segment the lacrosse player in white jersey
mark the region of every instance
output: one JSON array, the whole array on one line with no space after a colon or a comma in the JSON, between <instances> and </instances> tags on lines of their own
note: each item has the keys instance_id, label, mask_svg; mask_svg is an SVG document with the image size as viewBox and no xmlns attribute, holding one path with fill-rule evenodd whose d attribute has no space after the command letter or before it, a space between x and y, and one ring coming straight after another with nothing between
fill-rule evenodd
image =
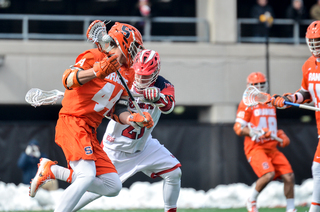
<instances>
[{"instance_id":1,"label":"lacrosse player in white jersey","mask_svg":"<svg viewBox=\"0 0 320 212\"><path fill-rule=\"evenodd\" d=\"M156 139L151 137L151 132L156 125L160 117L161 113L168 114L173 110L175 102L174 97L174 87L171 83L161 76L159 76L160 68L160 56L156 51L150 50L143 50L138 53L132 66L135 71L135 79L131 91L135 94L143 94L143 96L136 99L137 103L143 112L149 112L154 120L154 126L149 129L140 125L139 123L130 123L133 125L124 125L111 120L109 122L101 144L103 148L116 168L122 182L124 182L136 173L141 172L152 178L160 177L163 178L163 190L164 212L175 212L177 209L177 202L180 190L181 175L180 162ZM74 211L78 210L90 202L101 196L87 191L79 202ZM133 112L137 112L131 101L122 103L122 108L116 108L116 110L124 110L128 107Z\"/></svg>"}]
</instances>

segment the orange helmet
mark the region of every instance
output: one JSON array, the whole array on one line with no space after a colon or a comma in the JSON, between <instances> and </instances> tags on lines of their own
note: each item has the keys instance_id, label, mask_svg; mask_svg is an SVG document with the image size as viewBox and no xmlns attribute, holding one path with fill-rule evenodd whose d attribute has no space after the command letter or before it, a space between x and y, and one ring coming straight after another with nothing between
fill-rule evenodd
<instances>
[{"instance_id":1,"label":"orange helmet","mask_svg":"<svg viewBox=\"0 0 320 212\"><path fill-rule=\"evenodd\" d=\"M127 64L129 67L132 65L134 57L135 57L139 50L143 49L143 42L142 37L139 31L134 27L128 24L127 24L116 22L111 28L108 32L108 34L113 40L120 49L122 53L126 58L127 62Z\"/></svg>"},{"instance_id":2,"label":"orange helmet","mask_svg":"<svg viewBox=\"0 0 320 212\"><path fill-rule=\"evenodd\" d=\"M247 78L247 87L250 86L254 86L259 90L262 92L267 92L268 90L268 83L266 78L265 75L260 72L252 72Z\"/></svg>"},{"instance_id":3,"label":"orange helmet","mask_svg":"<svg viewBox=\"0 0 320 212\"><path fill-rule=\"evenodd\" d=\"M320 21L314 21L308 26L306 34L306 41L310 50L314 57L320 57Z\"/></svg>"}]
</instances>

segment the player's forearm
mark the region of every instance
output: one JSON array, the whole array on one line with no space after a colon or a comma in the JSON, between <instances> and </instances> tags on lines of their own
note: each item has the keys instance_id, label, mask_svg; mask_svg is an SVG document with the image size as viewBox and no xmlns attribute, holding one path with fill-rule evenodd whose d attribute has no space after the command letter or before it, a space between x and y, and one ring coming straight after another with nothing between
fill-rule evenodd
<instances>
[{"instance_id":1,"label":"player's forearm","mask_svg":"<svg viewBox=\"0 0 320 212\"><path fill-rule=\"evenodd\" d=\"M120 122L121 123L125 125L131 125L129 121L128 122L128 117L130 114L130 112L128 111L124 111L126 112L122 112L119 116L119 120Z\"/></svg>"},{"instance_id":2,"label":"player's forearm","mask_svg":"<svg viewBox=\"0 0 320 212\"><path fill-rule=\"evenodd\" d=\"M91 69L83 70L79 71L78 76L79 82L82 84L84 84L95 78L96 78L96 77L93 71L93 68L89 68Z\"/></svg>"}]
</instances>

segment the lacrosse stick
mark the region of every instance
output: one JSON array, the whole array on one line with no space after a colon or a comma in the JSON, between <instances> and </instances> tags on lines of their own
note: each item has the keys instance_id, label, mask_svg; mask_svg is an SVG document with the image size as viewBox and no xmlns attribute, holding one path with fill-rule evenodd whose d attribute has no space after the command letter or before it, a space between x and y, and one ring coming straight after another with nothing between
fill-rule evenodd
<instances>
[{"instance_id":1,"label":"lacrosse stick","mask_svg":"<svg viewBox=\"0 0 320 212\"><path fill-rule=\"evenodd\" d=\"M271 97L269 94L261 92L255 87L254 86L250 86L244 91L243 96L243 101L245 105L249 107L254 106L258 104L265 104L269 102L271 98ZM318 108L301 104L294 103L286 101L283 104L292 106L315 111L320 111L320 108Z\"/></svg>"},{"instance_id":2,"label":"lacrosse stick","mask_svg":"<svg viewBox=\"0 0 320 212\"><path fill-rule=\"evenodd\" d=\"M57 90L57 89L49 91L45 91L38 88L31 88L27 93L25 97L26 102L30 104L35 107L43 105L48 105L56 103L57 100L64 96L64 92ZM143 94L133 94L134 97L143 97Z\"/></svg>"},{"instance_id":3,"label":"lacrosse stick","mask_svg":"<svg viewBox=\"0 0 320 212\"><path fill-rule=\"evenodd\" d=\"M250 130L251 132L251 130L254 131L254 136L252 138L253 142L254 141L259 137L265 134L265 131L261 130L263 129L257 130L259 129L252 128L252 124L250 123L249 122L248 127ZM281 143L284 141L281 138L273 136L271 136L271 138Z\"/></svg>"},{"instance_id":4,"label":"lacrosse stick","mask_svg":"<svg viewBox=\"0 0 320 212\"><path fill-rule=\"evenodd\" d=\"M90 25L88 29L86 34L88 39L89 40L95 43L98 47L99 51L105 53L109 52L109 48L105 49L105 44L111 41L112 39L107 33L105 23L99 20L94 20ZM119 71L118 69L116 72L119 77L121 82L128 94L136 109L140 115L144 116L140 108L137 104L125 81Z\"/></svg>"},{"instance_id":5,"label":"lacrosse stick","mask_svg":"<svg viewBox=\"0 0 320 212\"><path fill-rule=\"evenodd\" d=\"M64 96L64 93L58 90L44 91L38 88L31 88L26 94L25 98L26 102L30 104L35 107L43 105L49 105L53 104L59 99Z\"/></svg>"}]
</instances>

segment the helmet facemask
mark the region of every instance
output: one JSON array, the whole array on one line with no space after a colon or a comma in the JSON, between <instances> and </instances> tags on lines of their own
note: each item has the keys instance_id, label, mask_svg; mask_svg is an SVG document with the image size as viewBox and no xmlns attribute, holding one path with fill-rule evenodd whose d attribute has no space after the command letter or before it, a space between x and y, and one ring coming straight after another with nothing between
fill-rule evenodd
<instances>
[{"instance_id":1,"label":"helmet facemask","mask_svg":"<svg viewBox=\"0 0 320 212\"><path fill-rule=\"evenodd\" d=\"M268 82L266 81L267 82L252 83L248 83L247 87L248 86L252 86L256 87L259 91L266 93L268 92Z\"/></svg>"},{"instance_id":2,"label":"helmet facemask","mask_svg":"<svg viewBox=\"0 0 320 212\"><path fill-rule=\"evenodd\" d=\"M314 38L312 39L306 38L306 41L308 45L309 49L315 58L316 57L320 57L320 38Z\"/></svg>"},{"instance_id":3,"label":"helmet facemask","mask_svg":"<svg viewBox=\"0 0 320 212\"><path fill-rule=\"evenodd\" d=\"M149 87L153 85L157 78L159 74L159 68L150 75L141 75L137 73L135 75L135 79L133 83L137 91L137 92L142 93L144 89Z\"/></svg>"}]
</instances>

